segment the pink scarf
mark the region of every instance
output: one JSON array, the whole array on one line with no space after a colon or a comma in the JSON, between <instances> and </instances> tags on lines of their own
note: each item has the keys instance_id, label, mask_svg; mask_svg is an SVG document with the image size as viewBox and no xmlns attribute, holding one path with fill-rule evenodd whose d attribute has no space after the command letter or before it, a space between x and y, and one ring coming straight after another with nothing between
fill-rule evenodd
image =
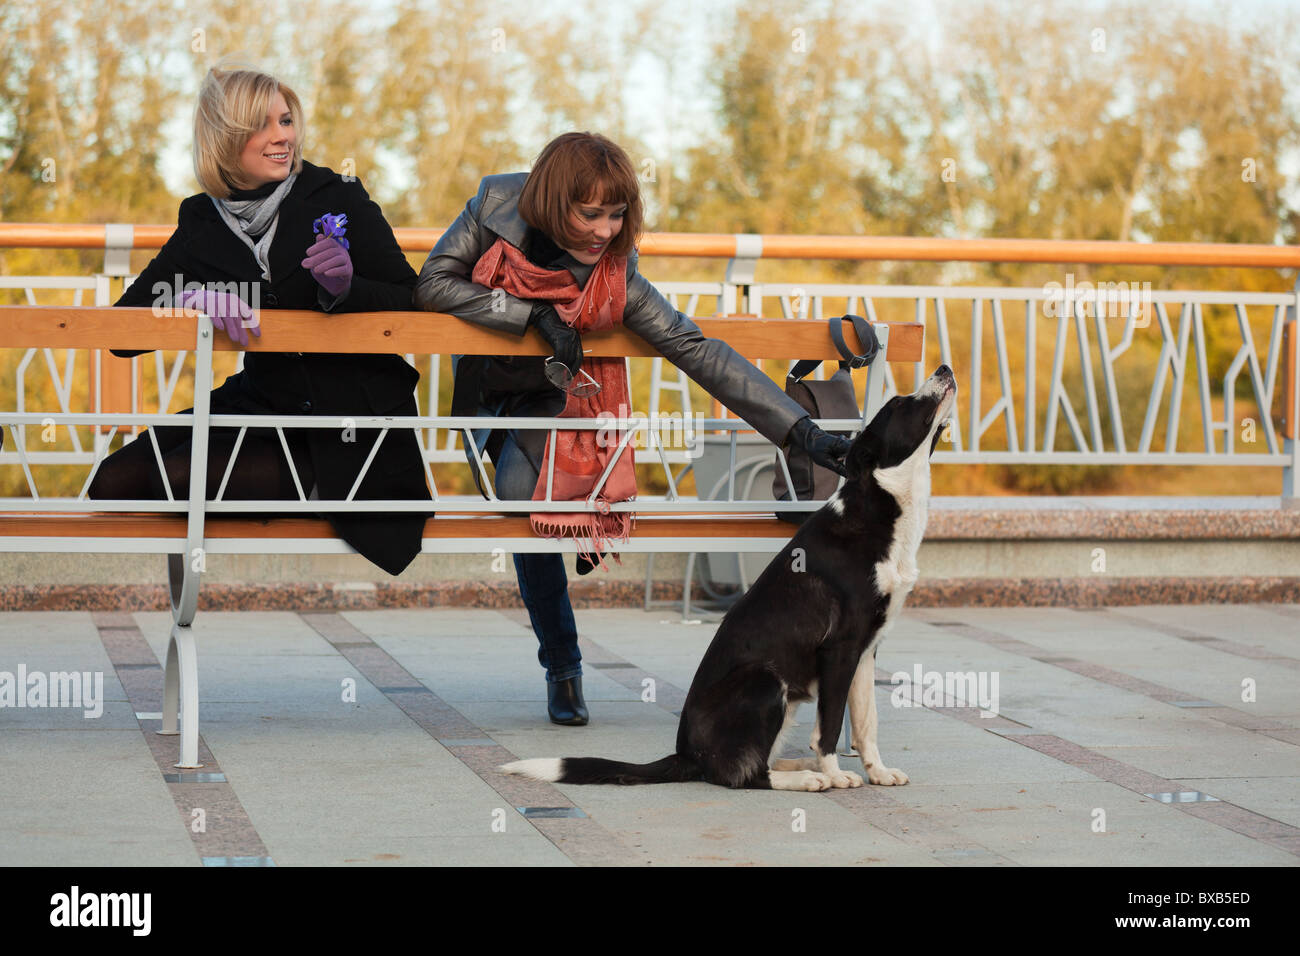
<instances>
[{"instance_id":1,"label":"pink scarf","mask_svg":"<svg viewBox=\"0 0 1300 956\"><path fill-rule=\"evenodd\" d=\"M620 326L626 301L626 257L605 254L597 261L585 287L580 289L568 269L550 270L533 264L519 249L500 238L482 256L472 271L472 282L491 288L500 288L520 299L551 301L563 321L582 334ZM533 512L530 522L535 533L543 537L574 537L582 555L598 560L585 549L584 541L589 538L597 554L607 551L610 539L627 541L635 524L632 512L610 513L609 503L634 500L637 492L632 446L628 442L595 500L599 513ZM552 456L555 462L551 498L556 501L587 501L618 447L624 433L607 430L558 430L554 447L548 442L533 500L545 500L548 473ZM581 368L602 387L594 396L582 398L569 394L561 418L625 417L632 408L624 358L586 358Z\"/></svg>"}]
</instances>

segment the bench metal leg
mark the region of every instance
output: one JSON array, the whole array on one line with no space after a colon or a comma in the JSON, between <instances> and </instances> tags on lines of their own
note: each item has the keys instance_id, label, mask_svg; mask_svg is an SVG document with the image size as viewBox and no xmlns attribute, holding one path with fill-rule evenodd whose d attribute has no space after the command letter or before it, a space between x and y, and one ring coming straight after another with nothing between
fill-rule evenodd
<instances>
[{"instance_id":1,"label":"bench metal leg","mask_svg":"<svg viewBox=\"0 0 1300 956\"><path fill-rule=\"evenodd\" d=\"M157 733L164 736L173 736L179 734L178 716L179 712L179 673L175 641L169 637L164 676L164 693L162 711L162 727Z\"/></svg>"},{"instance_id":2,"label":"bench metal leg","mask_svg":"<svg viewBox=\"0 0 1300 956\"><path fill-rule=\"evenodd\" d=\"M180 758L176 768L193 769L203 766L198 761L198 689L196 650L191 626L196 613L200 576L204 566L204 528L212 361L213 328L209 317L200 314L196 330L194 400L191 440L190 480L185 551L167 556L169 590L173 619L166 660L162 735L176 735L179 712Z\"/></svg>"},{"instance_id":3,"label":"bench metal leg","mask_svg":"<svg viewBox=\"0 0 1300 956\"><path fill-rule=\"evenodd\" d=\"M180 735L180 761L174 765L182 769L195 769L203 766L198 759L198 691L196 650L192 631L189 625L173 624L166 657L162 728L159 735Z\"/></svg>"},{"instance_id":4,"label":"bench metal leg","mask_svg":"<svg viewBox=\"0 0 1300 956\"><path fill-rule=\"evenodd\" d=\"M196 646L191 625L197 602L197 574L185 555L167 555L169 585L174 620L171 628L165 668L162 728L159 735L180 735L180 760L175 766L182 769L195 769L203 766L198 759L198 711L199 707Z\"/></svg>"}]
</instances>

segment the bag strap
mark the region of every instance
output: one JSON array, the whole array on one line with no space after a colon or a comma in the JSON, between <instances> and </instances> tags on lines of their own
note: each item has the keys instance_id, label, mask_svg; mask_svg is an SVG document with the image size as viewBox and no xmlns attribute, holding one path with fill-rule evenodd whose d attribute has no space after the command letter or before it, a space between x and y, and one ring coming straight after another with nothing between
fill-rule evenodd
<instances>
[{"instance_id":1,"label":"bag strap","mask_svg":"<svg viewBox=\"0 0 1300 956\"><path fill-rule=\"evenodd\" d=\"M822 360L806 359L808 360L799 360L791 369L786 380L787 387L792 384L801 380L822 364Z\"/></svg>"},{"instance_id":2,"label":"bag strap","mask_svg":"<svg viewBox=\"0 0 1300 956\"><path fill-rule=\"evenodd\" d=\"M845 315L829 320L829 328L832 339L842 357L839 363L840 369L857 369L870 364L879 352L879 342L872 326L862 317L854 315ZM802 379L822 364L822 360L807 359L798 361L791 369L786 380L787 386ZM851 320L860 341L866 350L862 355L855 355L848 347L843 334L843 324Z\"/></svg>"},{"instance_id":3,"label":"bag strap","mask_svg":"<svg viewBox=\"0 0 1300 956\"><path fill-rule=\"evenodd\" d=\"M879 342L871 325L864 318L854 315L845 315L836 320L832 319L830 323L831 336L845 362L851 368L855 369L867 366L879 353ZM856 355L849 350L843 336L843 325L844 321L851 321L861 343L866 350L862 355Z\"/></svg>"}]
</instances>

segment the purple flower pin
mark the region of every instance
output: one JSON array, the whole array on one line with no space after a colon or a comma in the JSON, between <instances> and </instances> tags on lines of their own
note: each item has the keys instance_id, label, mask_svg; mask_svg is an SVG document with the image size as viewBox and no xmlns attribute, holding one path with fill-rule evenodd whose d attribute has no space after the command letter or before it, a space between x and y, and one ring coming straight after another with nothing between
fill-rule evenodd
<instances>
[{"instance_id":1,"label":"purple flower pin","mask_svg":"<svg viewBox=\"0 0 1300 956\"><path fill-rule=\"evenodd\" d=\"M344 249L349 249L349 242L345 237L346 233L347 219L346 214L327 214L313 221L313 231L322 238L335 238Z\"/></svg>"}]
</instances>

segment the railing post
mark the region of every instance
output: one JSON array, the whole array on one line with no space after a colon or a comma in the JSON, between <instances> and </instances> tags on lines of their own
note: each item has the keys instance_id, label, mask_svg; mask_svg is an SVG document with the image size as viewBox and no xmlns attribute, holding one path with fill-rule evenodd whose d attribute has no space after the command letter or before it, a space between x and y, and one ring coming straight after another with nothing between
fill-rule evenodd
<instances>
[{"instance_id":1,"label":"railing post","mask_svg":"<svg viewBox=\"0 0 1300 956\"><path fill-rule=\"evenodd\" d=\"M1300 475L1300 390L1297 386L1297 374L1300 370L1300 325L1297 321L1300 310L1300 277L1294 286L1295 300L1288 306L1283 335L1283 353L1280 358L1282 382L1283 432L1283 450L1289 460L1283 469L1283 481L1281 499L1283 508L1300 508L1300 489L1298 479Z\"/></svg>"},{"instance_id":2,"label":"railing post","mask_svg":"<svg viewBox=\"0 0 1300 956\"><path fill-rule=\"evenodd\" d=\"M104 276L123 277L131 275L130 255L134 245L134 228L132 224L110 223L105 225L105 253L103 271Z\"/></svg>"},{"instance_id":3,"label":"railing post","mask_svg":"<svg viewBox=\"0 0 1300 956\"><path fill-rule=\"evenodd\" d=\"M724 282L723 297L723 310L725 315L735 315L741 312L755 312L748 304L747 289L754 281L757 262L762 256L762 236L755 234L735 234L735 256L728 261ZM746 300L742 304L741 297Z\"/></svg>"}]
</instances>

